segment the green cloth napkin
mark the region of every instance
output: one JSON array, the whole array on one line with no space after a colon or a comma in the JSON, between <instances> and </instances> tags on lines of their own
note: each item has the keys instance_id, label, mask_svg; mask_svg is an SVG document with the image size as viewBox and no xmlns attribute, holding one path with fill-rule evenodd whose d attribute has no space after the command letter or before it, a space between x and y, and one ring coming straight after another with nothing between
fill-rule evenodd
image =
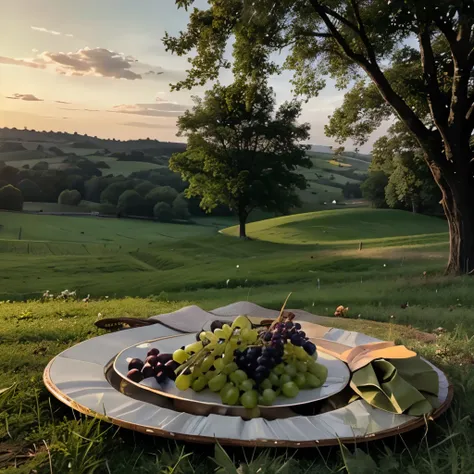
<instances>
[{"instance_id":1,"label":"green cloth napkin","mask_svg":"<svg viewBox=\"0 0 474 474\"><path fill-rule=\"evenodd\" d=\"M374 360L369 364L353 373L350 385L357 395L374 407L397 414L403 413L414 416L421 416L429 413L438 406L438 395L439 385L438 374L430 365L417 356L412 358L387 360L383 359Z\"/></svg>"}]
</instances>

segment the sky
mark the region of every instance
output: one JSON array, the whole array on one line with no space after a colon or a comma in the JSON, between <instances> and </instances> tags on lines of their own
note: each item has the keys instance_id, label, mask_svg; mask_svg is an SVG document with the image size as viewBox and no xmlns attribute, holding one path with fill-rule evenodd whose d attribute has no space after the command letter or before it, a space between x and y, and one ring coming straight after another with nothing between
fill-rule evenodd
<instances>
[{"instance_id":1,"label":"sky","mask_svg":"<svg viewBox=\"0 0 474 474\"><path fill-rule=\"evenodd\" d=\"M177 9L174 0L80 0L6 0L1 2L0 31L0 127L11 127L74 132L107 138L134 139L149 137L164 141L181 141L176 136L176 119L192 104L191 95L202 95L206 87L196 88L191 91L170 92L170 84L186 76L187 58L178 57L166 52L161 40L165 33L175 34L186 29L188 13ZM311 143L321 145L335 145L334 141L324 136L324 126L333 110L342 103L343 92L336 90L330 83L321 94L304 105L301 121L311 123ZM292 98L289 73L271 80L278 103ZM372 140L360 150L370 151ZM205 7L205 0L197 0L196 6ZM230 82L229 72L222 79Z\"/></svg>"}]
</instances>

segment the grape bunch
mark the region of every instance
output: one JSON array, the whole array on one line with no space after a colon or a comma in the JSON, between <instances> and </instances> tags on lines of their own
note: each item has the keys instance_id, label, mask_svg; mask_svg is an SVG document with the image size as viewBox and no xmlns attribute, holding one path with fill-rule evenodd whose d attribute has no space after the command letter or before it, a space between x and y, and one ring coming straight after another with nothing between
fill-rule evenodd
<instances>
[{"instance_id":1,"label":"grape bunch","mask_svg":"<svg viewBox=\"0 0 474 474\"><path fill-rule=\"evenodd\" d=\"M168 353L160 353L157 348L153 348L148 351L145 362L138 358L133 358L128 365L128 369L127 378L137 383L147 378L154 377L160 384L168 379L175 380L176 378L175 370L179 367L179 364L173 360L173 355Z\"/></svg>"},{"instance_id":2,"label":"grape bunch","mask_svg":"<svg viewBox=\"0 0 474 474\"><path fill-rule=\"evenodd\" d=\"M288 342L297 347L302 347L312 357L316 352L316 345L308 339L305 332L301 330L301 325L298 323L294 323L290 320L285 322L278 322L271 328L263 334L263 340L276 348L281 347Z\"/></svg>"}]
</instances>

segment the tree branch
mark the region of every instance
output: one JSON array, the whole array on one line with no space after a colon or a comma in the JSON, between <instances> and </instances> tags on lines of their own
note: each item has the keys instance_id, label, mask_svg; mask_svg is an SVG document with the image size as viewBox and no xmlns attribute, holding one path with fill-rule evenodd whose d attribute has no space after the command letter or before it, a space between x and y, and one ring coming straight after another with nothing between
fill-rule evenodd
<instances>
[{"instance_id":1,"label":"tree branch","mask_svg":"<svg viewBox=\"0 0 474 474\"><path fill-rule=\"evenodd\" d=\"M384 74L377 63L372 63L364 56L352 50L348 43L328 16L325 7L319 3L319 0L309 0L314 9L319 15L347 56L363 68L372 79L385 101L393 107L400 118L411 132L416 136L422 146L426 149L433 149L433 135L425 126L415 113L407 104L400 95L395 92ZM360 31L350 22L354 30L360 37ZM342 23L346 24L346 20Z\"/></svg>"},{"instance_id":2,"label":"tree branch","mask_svg":"<svg viewBox=\"0 0 474 474\"><path fill-rule=\"evenodd\" d=\"M427 25L420 22L418 34L418 38L420 46L421 59L423 70L424 78L428 92L428 101L434 121L437 127L445 140L448 140L447 119L448 119L447 104L439 88L437 77L437 69L431 42L430 33Z\"/></svg>"},{"instance_id":3,"label":"tree branch","mask_svg":"<svg viewBox=\"0 0 474 474\"><path fill-rule=\"evenodd\" d=\"M374 64L376 64L376 57L375 52L366 33L365 27L362 20L357 2L357 0L351 0L351 5L358 23L359 31L359 35L364 45L369 56L370 61Z\"/></svg>"}]
</instances>

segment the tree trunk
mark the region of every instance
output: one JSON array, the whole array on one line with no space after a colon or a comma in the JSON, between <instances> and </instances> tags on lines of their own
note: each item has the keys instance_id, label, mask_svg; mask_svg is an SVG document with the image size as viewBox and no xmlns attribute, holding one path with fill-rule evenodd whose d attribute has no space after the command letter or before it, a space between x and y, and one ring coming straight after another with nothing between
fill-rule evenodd
<instances>
[{"instance_id":1,"label":"tree trunk","mask_svg":"<svg viewBox=\"0 0 474 474\"><path fill-rule=\"evenodd\" d=\"M240 213L239 216L239 237L245 239L247 238L246 231L246 225L247 215L244 213Z\"/></svg>"},{"instance_id":2,"label":"tree trunk","mask_svg":"<svg viewBox=\"0 0 474 474\"><path fill-rule=\"evenodd\" d=\"M458 172L448 177L444 175L442 180L437 180L438 184L441 189L443 196L441 203L443 207L448 223L450 248L448 264L445 273L455 275L470 274L474 274L474 184L473 173L467 169L464 173Z\"/></svg>"}]
</instances>

